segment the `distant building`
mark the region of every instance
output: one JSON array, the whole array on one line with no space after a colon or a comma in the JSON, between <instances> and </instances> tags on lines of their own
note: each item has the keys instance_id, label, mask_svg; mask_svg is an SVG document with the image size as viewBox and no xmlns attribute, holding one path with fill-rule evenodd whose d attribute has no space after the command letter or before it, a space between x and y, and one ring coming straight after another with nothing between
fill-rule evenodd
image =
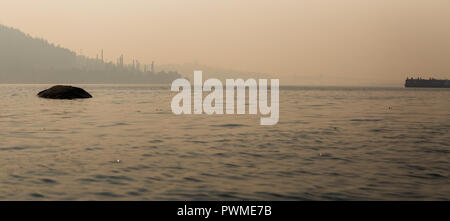
<instances>
[{"instance_id":1,"label":"distant building","mask_svg":"<svg viewBox=\"0 0 450 221\"><path fill-rule=\"evenodd\" d=\"M140 71L140 64L138 60L136 60L135 69L139 71Z\"/></svg>"},{"instance_id":2,"label":"distant building","mask_svg":"<svg viewBox=\"0 0 450 221\"><path fill-rule=\"evenodd\" d=\"M152 61L151 68L151 73L155 73L154 70L154 61Z\"/></svg>"}]
</instances>

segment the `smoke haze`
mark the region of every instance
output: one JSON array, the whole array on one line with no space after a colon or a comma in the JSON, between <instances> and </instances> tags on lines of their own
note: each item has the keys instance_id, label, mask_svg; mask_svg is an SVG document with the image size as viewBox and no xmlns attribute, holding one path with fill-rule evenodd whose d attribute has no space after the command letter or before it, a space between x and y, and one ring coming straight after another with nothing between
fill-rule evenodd
<instances>
[{"instance_id":1,"label":"smoke haze","mask_svg":"<svg viewBox=\"0 0 450 221\"><path fill-rule=\"evenodd\" d=\"M181 64L193 62L224 68L230 68L243 71L266 73L280 78L280 84L322 85L402 85L404 78L411 73L422 73L422 77L450 78L450 2L446 0L423 1L419 0L340 0L308 0L252 1L162 0L146 1L142 0L126 1L96 0L60 1L52 0L30 1L18 0L3 2L0 8L0 23L23 31L35 37L42 38L89 57L95 57L101 49L105 49L105 60L115 61L122 53L129 64L133 58L148 63L154 60L161 64Z\"/></svg>"}]
</instances>

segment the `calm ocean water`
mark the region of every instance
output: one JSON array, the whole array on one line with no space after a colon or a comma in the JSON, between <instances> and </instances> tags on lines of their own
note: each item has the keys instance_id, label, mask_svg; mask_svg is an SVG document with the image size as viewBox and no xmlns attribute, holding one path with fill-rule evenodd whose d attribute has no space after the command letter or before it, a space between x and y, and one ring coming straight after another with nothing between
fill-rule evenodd
<instances>
[{"instance_id":1,"label":"calm ocean water","mask_svg":"<svg viewBox=\"0 0 450 221\"><path fill-rule=\"evenodd\" d=\"M280 89L280 122L275 126L259 126L260 115L173 115L169 105L173 95L168 86L142 85L80 85L93 95L94 99L66 101L39 99L35 94L51 85L0 85L0 196L0 200L376 200L450 200L450 181L449 177L450 159L450 89L287 87Z\"/></svg>"}]
</instances>

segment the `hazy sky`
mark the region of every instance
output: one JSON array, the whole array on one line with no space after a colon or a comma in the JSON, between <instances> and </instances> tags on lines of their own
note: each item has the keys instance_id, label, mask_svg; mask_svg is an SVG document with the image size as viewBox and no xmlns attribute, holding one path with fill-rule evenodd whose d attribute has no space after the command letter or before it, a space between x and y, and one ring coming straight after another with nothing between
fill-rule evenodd
<instances>
[{"instance_id":1,"label":"hazy sky","mask_svg":"<svg viewBox=\"0 0 450 221\"><path fill-rule=\"evenodd\" d=\"M204 64L241 70L277 74L282 81L300 84L313 80L328 84L340 84L348 79L365 84L400 84L410 72L420 72L437 77L450 78L450 0L247 0L79 0L75 1L43 0L36 1L15 0L2 2L0 8L0 23L17 28L36 37L42 37L57 44L93 57L103 48L106 59L115 61L121 53L129 63L133 57L146 64L154 60L158 63L182 63L195 61Z\"/></svg>"}]
</instances>

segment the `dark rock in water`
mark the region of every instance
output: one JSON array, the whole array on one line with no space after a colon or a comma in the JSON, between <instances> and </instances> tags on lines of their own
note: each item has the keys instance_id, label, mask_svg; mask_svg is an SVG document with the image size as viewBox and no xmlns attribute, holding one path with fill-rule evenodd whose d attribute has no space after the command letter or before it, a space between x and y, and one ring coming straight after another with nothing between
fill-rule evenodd
<instances>
[{"instance_id":1,"label":"dark rock in water","mask_svg":"<svg viewBox=\"0 0 450 221\"><path fill-rule=\"evenodd\" d=\"M45 90L38 93L38 96L42 98L57 99L73 99L88 98L92 98L92 96L87 92L83 89L76 87L69 86L57 85Z\"/></svg>"}]
</instances>

